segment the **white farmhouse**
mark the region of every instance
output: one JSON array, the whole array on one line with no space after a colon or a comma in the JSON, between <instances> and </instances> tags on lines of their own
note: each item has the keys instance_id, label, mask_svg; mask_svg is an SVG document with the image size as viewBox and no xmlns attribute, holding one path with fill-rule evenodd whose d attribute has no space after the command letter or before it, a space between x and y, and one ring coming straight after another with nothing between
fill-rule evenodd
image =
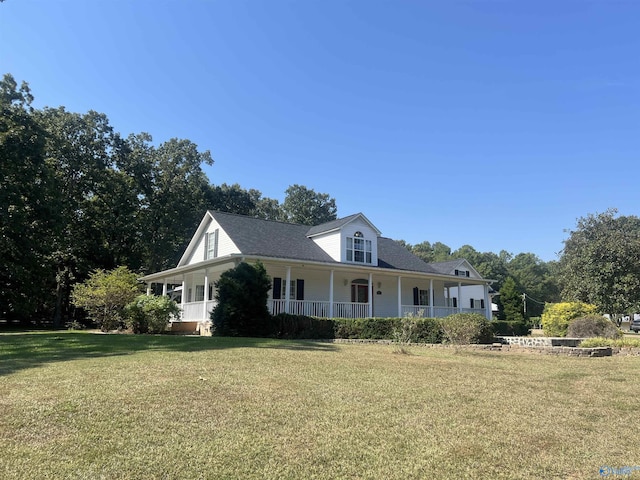
<instances>
[{"instance_id":1,"label":"white farmhouse","mask_svg":"<svg viewBox=\"0 0 640 480\"><path fill-rule=\"evenodd\" d=\"M381 232L361 213L312 227L208 210L176 267L142 277L150 294L153 284L160 284L164 295L174 293L182 307L181 323L190 323L196 329L206 326L215 303L214 285L224 271L233 268L241 262L262 262L273 284L268 303L269 310L274 314L284 312L331 318L400 317L410 314L428 317L442 317L459 312L475 312L491 318L491 303L489 297L490 280L482 278L466 260L427 264L394 240L381 236ZM464 294L466 288L472 290L472 298Z\"/></svg>"}]
</instances>

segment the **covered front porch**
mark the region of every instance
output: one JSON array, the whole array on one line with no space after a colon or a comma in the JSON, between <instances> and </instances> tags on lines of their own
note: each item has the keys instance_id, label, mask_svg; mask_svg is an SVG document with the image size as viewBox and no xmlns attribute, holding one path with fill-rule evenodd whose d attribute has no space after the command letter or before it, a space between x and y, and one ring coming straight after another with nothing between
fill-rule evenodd
<instances>
[{"instance_id":1,"label":"covered front porch","mask_svg":"<svg viewBox=\"0 0 640 480\"><path fill-rule=\"evenodd\" d=\"M487 281L463 279L452 281L451 277L372 267L347 266L338 264L331 266L308 263L261 259L273 284L268 301L268 309L273 314L286 313L327 318L358 318L415 316L436 318L445 317L454 313L477 313L491 319L491 307ZM181 306L183 322L206 322L216 304L214 285L224 271L234 267L241 259L235 259L168 271L145 278L148 293L154 292L172 296ZM475 298L465 298L463 293L466 286L475 286Z\"/></svg>"}]
</instances>

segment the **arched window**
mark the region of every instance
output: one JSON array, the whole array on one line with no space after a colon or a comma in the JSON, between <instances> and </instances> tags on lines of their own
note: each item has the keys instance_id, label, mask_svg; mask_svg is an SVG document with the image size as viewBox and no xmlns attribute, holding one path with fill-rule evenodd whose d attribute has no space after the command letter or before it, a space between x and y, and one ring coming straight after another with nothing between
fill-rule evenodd
<instances>
[{"instance_id":1,"label":"arched window","mask_svg":"<svg viewBox=\"0 0 640 480\"><path fill-rule=\"evenodd\" d=\"M353 237L346 237L346 260L350 262L372 264L372 242L363 238L362 232L358 231L354 233Z\"/></svg>"}]
</instances>

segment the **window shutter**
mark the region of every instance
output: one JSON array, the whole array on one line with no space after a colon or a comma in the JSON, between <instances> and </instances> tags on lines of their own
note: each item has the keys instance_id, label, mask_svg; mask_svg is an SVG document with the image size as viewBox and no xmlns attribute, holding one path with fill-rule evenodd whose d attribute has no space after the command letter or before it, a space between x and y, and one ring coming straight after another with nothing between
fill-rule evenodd
<instances>
[{"instance_id":1,"label":"window shutter","mask_svg":"<svg viewBox=\"0 0 640 480\"><path fill-rule=\"evenodd\" d=\"M470 273L467 269L466 273L466 277L470 277Z\"/></svg>"},{"instance_id":2,"label":"window shutter","mask_svg":"<svg viewBox=\"0 0 640 480\"><path fill-rule=\"evenodd\" d=\"M296 282L296 300L304 300L304 279L297 279Z\"/></svg>"},{"instance_id":3,"label":"window shutter","mask_svg":"<svg viewBox=\"0 0 640 480\"><path fill-rule=\"evenodd\" d=\"M480 308L484 309L485 308L485 304L484 299L481 299L480 302Z\"/></svg>"},{"instance_id":4,"label":"window shutter","mask_svg":"<svg viewBox=\"0 0 640 480\"><path fill-rule=\"evenodd\" d=\"M419 305L419 291L418 287L414 287L413 290L413 304L415 305Z\"/></svg>"},{"instance_id":5,"label":"window shutter","mask_svg":"<svg viewBox=\"0 0 640 480\"><path fill-rule=\"evenodd\" d=\"M453 303L453 307L456 308L457 308L457 298L455 297L452 298Z\"/></svg>"},{"instance_id":6,"label":"window shutter","mask_svg":"<svg viewBox=\"0 0 640 480\"><path fill-rule=\"evenodd\" d=\"M206 233L204 235L204 260L207 260L208 251L209 239L209 235L210 234Z\"/></svg>"},{"instance_id":7,"label":"window shutter","mask_svg":"<svg viewBox=\"0 0 640 480\"><path fill-rule=\"evenodd\" d=\"M218 247L219 233L219 229L216 229L214 233L214 241L213 254L214 258L217 258L218 256Z\"/></svg>"},{"instance_id":8,"label":"window shutter","mask_svg":"<svg viewBox=\"0 0 640 480\"><path fill-rule=\"evenodd\" d=\"M473 309L474 307L474 299L470 299L470 308Z\"/></svg>"},{"instance_id":9,"label":"window shutter","mask_svg":"<svg viewBox=\"0 0 640 480\"><path fill-rule=\"evenodd\" d=\"M273 299L281 299L281 297L282 279L278 277L274 277L273 282Z\"/></svg>"},{"instance_id":10,"label":"window shutter","mask_svg":"<svg viewBox=\"0 0 640 480\"><path fill-rule=\"evenodd\" d=\"M456 277L457 276L459 275L459 271L457 268L454 273L455 273Z\"/></svg>"}]
</instances>

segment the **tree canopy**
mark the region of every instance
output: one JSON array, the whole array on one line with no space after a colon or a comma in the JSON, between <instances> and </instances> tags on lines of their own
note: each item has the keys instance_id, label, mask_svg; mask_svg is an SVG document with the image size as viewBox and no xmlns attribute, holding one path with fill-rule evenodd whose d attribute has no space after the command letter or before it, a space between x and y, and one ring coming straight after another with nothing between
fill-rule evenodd
<instances>
[{"instance_id":1,"label":"tree canopy","mask_svg":"<svg viewBox=\"0 0 640 480\"><path fill-rule=\"evenodd\" d=\"M611 314L629 313L640 310L640 218L633 216L617 216L617 210L610 209L603 213L588 215L579 219L574 230L569 231L569 238L565 240L560 263L560 280L562 287L562 298L568 301L577 301L597 305L601 312Z\"/></svg>"},{"instance_id":2,"label":"tree canopy","mask_svg":"<svg viewBox=\"0 0 640 480\"><path fill-rule=\"evenodd\" d=\"M98 112L73 113L63 107L35 109L32 105L34 98L26 82L19 83L8 73L0 80L0 293L0 317L29 321L53 319L56 326L76 313L69 300L74 285L85 281L94 270L111 270L122 265L139 274L173 267L193 234L204 212L209 209L307 225L317 225L337 218L336 200L326 193L320 193L297 183L286 188L283 202L263 196L259 190L210 181L202 167L213 165L213 156L189 140L175 138L157 142L145 132L123 136L114 129L106 115ZM494 280L492 288L499 291L508 276L513 278L518 290L543 303L559 300L558 272L563 271L564 296L598 303L606 310L628 309L638 304L638 274L637 217L622 217L608 222L601 235L586 218L566 244L562 264L541 261L533 254L479 252L467 244L454 251L442 242L400 243L427 262L443 262L465 257L483 277ZM589 262L601 252L608 261L590 269ZM577 275L588 275L591 287L579 284ZM580 253L584 242L589 244L591 258Z\"/></svg>"},{"instance_id":3,"label":"tree canopy","mask_svg":"<svg viewBox=\"0 0 640 480\"><path fill-rule=\"evenodd\" d=\"M286 197L282 205L283 219L289 222L312 226L317 225L337 219L337 209L335 199L331 198L328 194L318 193L301 185L296 184L289 187L286 191Z\"/></svg>"}]
</instances>

